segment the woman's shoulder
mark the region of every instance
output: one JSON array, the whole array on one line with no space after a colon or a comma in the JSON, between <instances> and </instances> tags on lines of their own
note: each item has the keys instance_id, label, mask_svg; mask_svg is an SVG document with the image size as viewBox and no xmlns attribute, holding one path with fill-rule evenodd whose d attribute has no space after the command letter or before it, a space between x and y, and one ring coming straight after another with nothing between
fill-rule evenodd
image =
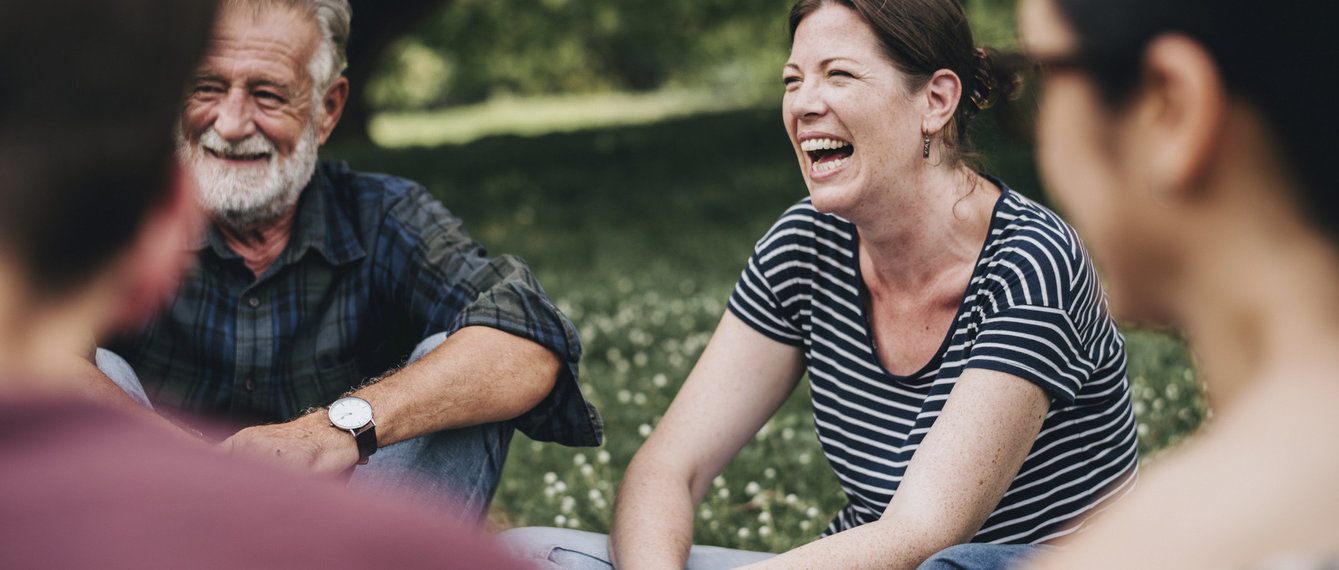
<instances>
[{"instance_id":1,"label":"woman's shoulder","mask_svg":"<svg viewBox=\"0 0 1339 570\"><path fill-rule=\"evenodd\" d=\"M1001 184L1003 193L994 213L982 261L986 265L985 272L1001 285L1035 298L1030 301L1056 307L1056 302L1071 295L1077 285L1096 282L1091 261L1077 233L1060 216L1041 204Z\"/></svg>"},{"instance_id":2,"label":"woman's shoulder","mask_svg":"<svg viewBox=\"0 0 1339 570\"><path fill-rule=\"evenodd\" d=\"M849 247L855 237L855 228L852 223L838 216L821 212L816 209L809 198L805 197L786 209L773 225L758 241L755 247L755 254L766 255L781 249L792 250L798 248L812 250L816 248L827 249L843 249Z\"/></svg>"}]
</instances>

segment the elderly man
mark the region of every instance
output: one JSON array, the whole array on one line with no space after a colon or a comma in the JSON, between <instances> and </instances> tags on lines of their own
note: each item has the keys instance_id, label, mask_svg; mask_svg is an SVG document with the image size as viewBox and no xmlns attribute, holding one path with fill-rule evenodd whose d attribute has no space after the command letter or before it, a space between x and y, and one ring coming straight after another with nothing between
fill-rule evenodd
<instances>
[{"instance_id":1,"label":"elderly man","mask_svg":"<svg viewBox=\"0 0 1339 570\"><path fill-rule=\"evenodd\" d=\"M222 443L225 449L319 472L340 472L369 461L354 473L351 485L407 487L420 495L449 495L473 517L485 511L497 483L514 425L534 439L573 445L599 445L602 435L598 414L582 399L576 379L581 346L573 326L550 302L522 261L509 255L489 258L442 205L417 184L392 176L357 173L341 163L317 161L317 150L335 128L347 96L344 49L351 21L346 0L225 0L204 57L188 90L179 123L178 157L192 168L211 223L207 238L195 244L199 260L165 311L136 335L110 344L127 362L157 408L225 418L246 427ZM111 355L102 352L99 366L132 393L136 388Z\"/></svg>"},{"instance_id":2,"label":"elderly man","mask_svg":"<svg viewBox=\"0 0 1339 570\"><path fill-rule=\"evenodd\" d=\"M89 346L89 333L135 322L173 287L187 260L179 246L200 228L189 179L174 165L172 134L180 88L201 53L215 7L211 0L44 0L40 2L0 2L0 190L0 496L0 568L519 568L476 532L390 502L356 496L335 485L225 456L153 426L143 408L119 409L85 398L87 364L77 367Z\"/></svg>"}]
</instances>

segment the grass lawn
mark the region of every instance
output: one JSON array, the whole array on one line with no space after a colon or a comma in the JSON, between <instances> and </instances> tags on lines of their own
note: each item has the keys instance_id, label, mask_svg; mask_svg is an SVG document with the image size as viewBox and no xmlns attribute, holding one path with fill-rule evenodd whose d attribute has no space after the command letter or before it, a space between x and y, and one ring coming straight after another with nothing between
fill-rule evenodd
<instances>
[{"instance_id":1,"label":"grass lawn","mask_svg":"<svg viewBox=\"0 0 1339 570\"><path fill-rule=\"evenodd\" d=\"M324 155L347 160L355 169L393 173L422 182L465 222L477 240L494 252L516 253L527 260L556 302L578 325L585 347L581 378L586 396L602 410L608 442L601 449L573 449L516 438L494 507L501 524L559 526L606 532L614 494L625 466L668 405L708 340L751 247L783 210L807 194L776 109L732 111L675 118L652 124L608 127L532 137L495 136L464 144L387 149L370 146L329 148ZM845 501L814 436L806 382L715 482L697 513L696 542L780 552L814 539ZM1146 457L1178 440L1200 423L1206 413L1189 355L1176 339L1150 331L1126 330L1142 451ZM1028 196L1040 197L1030 154L986 129L977 139L988 169Z\"/></svg>"}]
</instances>

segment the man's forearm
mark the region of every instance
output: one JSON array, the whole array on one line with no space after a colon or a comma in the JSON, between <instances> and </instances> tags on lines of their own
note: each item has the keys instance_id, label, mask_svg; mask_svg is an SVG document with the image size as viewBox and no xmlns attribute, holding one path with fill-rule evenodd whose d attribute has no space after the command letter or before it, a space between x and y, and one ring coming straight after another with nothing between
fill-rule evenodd
<instances>
[{"instance_id":1,"label":"man's forearm","mask_svg":"<svg viewBox=\"0 0 1339 570\"><path fill-rule=\"evenodd\" d=\"M375 383L356 391L354 395L369 401L373 407L379 445L383 446L437 431L512 419L533 408L553 389L562 363L552 351L530 340L488 327L466 327L449 336L443 343L415 362Z\"/></svg>"}]
</instances>

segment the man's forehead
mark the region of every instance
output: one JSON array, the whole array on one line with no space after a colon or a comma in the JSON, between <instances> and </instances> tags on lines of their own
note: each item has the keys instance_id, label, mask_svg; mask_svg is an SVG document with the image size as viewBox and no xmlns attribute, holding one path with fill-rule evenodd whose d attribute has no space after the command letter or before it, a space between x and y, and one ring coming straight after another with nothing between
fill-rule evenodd
<instances>
[{"instance_id":1,"label":"man's forehead","mask_svg":"<svg viewBox=\"0 0 1339 570\"><path fill-rule=\"evenodd\" d=\"M247 6L237 6L221 9L199 70L205 71L220 65L232 65L238 62L245 62L263 67L267 64L305 69L318 47L320 36L317 23L304 12L280 6L258 9Z\"/></svg>"}]
</instances>

